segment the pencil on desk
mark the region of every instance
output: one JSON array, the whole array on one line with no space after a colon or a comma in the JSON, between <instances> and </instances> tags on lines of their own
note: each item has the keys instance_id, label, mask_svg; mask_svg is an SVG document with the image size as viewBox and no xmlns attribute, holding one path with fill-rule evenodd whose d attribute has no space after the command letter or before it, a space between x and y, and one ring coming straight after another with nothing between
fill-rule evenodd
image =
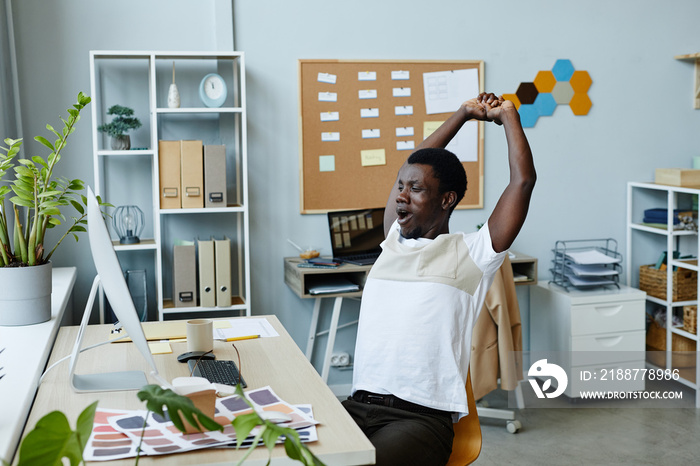
<instances>
[{"instance_id":1,"label":"pencil on desk","mask_svg":"<svg viewBox=\"0 0 700 466\"><path fill-rule=\"evenodd\" d=\"M244 336L227 338L226 341L227 342L244 340L255 339L260 338L260 335L247 335L249 336Z\"/></svg>"}]
</instances>

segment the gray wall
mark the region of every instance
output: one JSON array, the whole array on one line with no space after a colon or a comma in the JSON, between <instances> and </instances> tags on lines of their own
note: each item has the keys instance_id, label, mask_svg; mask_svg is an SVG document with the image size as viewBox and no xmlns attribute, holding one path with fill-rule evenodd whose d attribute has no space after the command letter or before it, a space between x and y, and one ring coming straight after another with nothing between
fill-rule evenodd
<instances>
[{"instance_id":1,"label":"gray wall","mask_svg":"<svg viewBox=\"0 0 700 466\"><path fill-rule=\"evenodd\" d=\"M197 1L179 0L145 2L137 0L114 2L103 0L61 0L49 2L38 0L16 0L12 3L18 62L21 105L26 154L45 153L45 148L32 139L39 134L52 139L44 126L48 123L60 129L59 115L66 116L66 111L74 102L79 91L90 92L89 50L233 50L232 17L232 4L226 1L208 0ZM57 171L62 176L81 179L93 185L93 174L90 107L86 107L75 132L70 138ZM74 323L79 323L95 272L86 236L77 243L69 238L61 246L53 257L56 266L76 265L78 269L78 277L74 292ZM131 268L146 268L153 278L152 255L134 255L130 253L120 256L121 261L129 261ZM147 130L143 129L135 138L135 144L145 145L149 143ZM150 170L145 164L135 164L131 170ZM147 125L148 113L139 115ZM125 183L124 189L139 189ZM151 297L155 295L153 287L149 292ZM153 308L150 315L157 315Z\"/></svg>"},{"instance_id":2,"label":"gray wall","mask_svg":"<svg viewBox=\"0 0 700 466\"><path fill-rule=\"evenodd\" d=\"M526 131L534 152L539 178L528 219L513 248L539 258L541 280L546 278L555 240L614 237L624 253L626 181L652 179L654 167L690 166L692 156L698 155L696 135L700 113L692 108L693 66L673 59L674 55L698 51L696 20L700 15L700 1L680 0L661 3L649 0L591 1L582 4L551 0L435 1L404 0L336 2L318 0L288 1L118 1L63 0L54 2L27 0L14 3L25 133L32 136L67 107L79 90L89 88L88 49L160 50L230 50L235 39L236 50L246 51L251 211L253 314L275 313L304 349L313 302L300 300L283 284L282 257L295 254L287 239L331 250L322 215L299 215L298 110L297 59L304 58L389 59L484 59L486 88L497 93L513 93L520 82L532 81L539 70L549 70L558 58L569 58L577 69L588 71L594 81L589 93L594 105L587 116L576 117L564 106ZM486 220L508 179L503 129L487 124L485 155L485 209L455 212L452 229L471 230ZM92 180L90 128L86 120L71 141L71 159L62 169L85 180ZM86 241L62 249L56 264L80 266L75 303L84 302L93 272ZM337 348L352 351L354 331L342 330ZM519 291L523 315L528 318L527 290ZM355 319L358 305L350 303L342 319ZM330 382L348 381L348 373L332 372Z\"/></svg>"}]
</instances>

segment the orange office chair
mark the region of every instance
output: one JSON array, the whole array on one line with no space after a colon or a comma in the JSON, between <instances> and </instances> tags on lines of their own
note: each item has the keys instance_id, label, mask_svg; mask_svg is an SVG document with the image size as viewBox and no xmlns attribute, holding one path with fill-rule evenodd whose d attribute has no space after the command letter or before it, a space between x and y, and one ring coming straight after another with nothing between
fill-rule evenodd
<instances>
[{"instance_id":1,"label":"orange office chair","mask_svg":"<svg viewBox=\"0 0 700 466\"><path fill-rule=\"evenodd\" d=\"M469 414L461 419L458 423L454 424L454 438L452 452L448 462L446 466L464 466L473 463L478 457L480 453L482 445L482 438L475 400L473 394L470 373L468 373L466 388Z\"/></svg>"}]
</instances>

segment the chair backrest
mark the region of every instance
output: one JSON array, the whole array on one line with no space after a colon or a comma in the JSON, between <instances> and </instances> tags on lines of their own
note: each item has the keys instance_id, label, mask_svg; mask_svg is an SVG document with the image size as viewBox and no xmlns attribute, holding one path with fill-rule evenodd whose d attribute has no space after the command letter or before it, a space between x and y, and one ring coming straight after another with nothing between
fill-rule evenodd
<instances>
[{"instance_id":1,"label":"chair backrest","mask_svg":"<svg viewBox=\"0 0 700 466\"><path fill-rule=\"evenodd\" d=\"M482 440L480 425L477 412L476 403L473 395L470 374L468 374L466 388L469 414L461 419L458 423L454 424L454 437L452 453L446 466L464 466L470 464L476 460L481 452Z\"/></svg>"}]
</instances>

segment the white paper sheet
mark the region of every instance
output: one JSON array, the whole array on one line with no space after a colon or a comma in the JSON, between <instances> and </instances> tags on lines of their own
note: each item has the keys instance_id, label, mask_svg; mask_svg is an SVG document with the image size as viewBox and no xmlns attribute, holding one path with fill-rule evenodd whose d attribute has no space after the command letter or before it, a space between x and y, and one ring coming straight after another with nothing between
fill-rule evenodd
<instances>
[{"instance_id":1,"label":"white paper sheet","mask_svg":"<svg viewBox=\"0 0 700 466\"><path fill-rule=\"evenodd\" d=\"M317 78L318 82L322 82L331 84L335 84L336 82L337 76L332 74L328 73L319 72Z\"/></svg>"},{"instance_id":2,"label":"white paper sheet","mask_svg":"<svg viewBox=\"0 0 700 466\"><path fill-rule=\"evenodd\" d=\"M329 92L319 92L318 95L318 99L319 101L332 102L336 102L337 100L337 93Z\"/></svg>"},{"instance_id":3,"label":"white paper sheet","mask_svg":"<svg viewBox=\"0 0 700 466\"><path fill-rule=\"evenodd\" d=\"M339 119L339 112L321 112L320 115L321 121L338 121Z\"/></svg>"},{"instance_id":4,"label":"white paper sheet","mask_svg":"<svg viewBox=\"0 0 700 466\"><path fill-rule=\"evenodd\" d=\"M380 129L363 129L362 132L362 138L368 139L369 138L379 138L380 136Z\"/></svg>"},{"instance_id":5,"label":"white paper sheet","mask_svg":"<svg viewBox=\"0 0 700 466\"><path fill-rule=\"evenodd\" d=\"M591 265L583 265L577 264L567 261L565 265L577 276L610 276L619 274L618 270L612 269L614 268L609 268L604 265L597 264Z\"/></svg>"},{"instance_id":6,"label":"white paper sheet","mask_svg":"<svg viewBox=\"0 0 700 466\"><path fill-rule=\"evenodd\" d=\"M446 147L446 149L456 154L460 161L465 162L474 162L478 161L478 123L474 119L465 123L454 138L450 142Z\"/></svg>"},{"instance_id":7,"label":"white paper sheet","mask_svg":"<svg viewBox=\"0 0 700 466\"><path fill-rule=\"evenodd\" d=\"M423 73L424 88L424 92L427 114L446 113L452 113L456 111L464 101L468 100L477 96L479 92L478 73L478 69L468 69L464 70L452 70L448 71Z\"/></svg>"},{"instance_id":8,"label":"white paper sheet","mask_svg":"<svg viewBox=\"0 0 700 466\"><path fill-rule=\"evenodd\" d=\"M592 250L566 252L566 257L570 259L575 263L584 265L599 264L608 264L619 263L622 259L609 256L597 250L591 249Z\"/></svg>"},{"instance_id":9,"label":"white paper sheet","mask_svg":"<svg viewBox=\"0 0 700 466\"><path fill-rule=\"evenodd\" d=\"M379 109L377 108L362 108L361 111L361 118L374 118L379 117Z\"/></svg>"},{"instance_id":10,"label":"white paper sheet","mask_svg":"<svg viewBox=\"0 0 700 466\"><path fill-rule=\"evenodd\" d=\"M402 88L393 88L392 93L393 97L410 97L411 95L411 88L409 87L406 87Z\"/></svg>"},{"instance_id":11,"label":"white paper sheet","mask_svg":"<svg viewBox=\"0 0 700 466\"><path fill-rule=\"evenodd\" d=\"M372 71L366 71L364 72L358 72L358 80L361 81L376 81L376 72Z\"/></svg>"},{"instance_id":12,"label":"white paper sheet","mask_svg":"<svg viewBox=\"0 0 700 466\"><path fill-rule=\"evenodd\" d=\"M414 128L412 127L397 127L396 130L396 135L397 137L401 137L414 136Z\"/></svg>"},{"instance_id":13,"label":"white paper sheet","mask_svg":"<svg viewBox=\"0 0 700 466\"><path fill-rule=\"evenodd\" d=\"M614 284L614 281L606 278L596 277L585 277L577 276L573 274L565 274L573 286L596 286Z\"/></svg>"},{"instance_id":14,"label":"white paper sheet","mask_svg":"<svg viewBox=\"0 0 700 466\"><path fill-rule=\"evenodd\" d=\"M255 335L260 335L261 338L268 337L275 337L280 335L265 318L249 318L247 319L235 319L229 320L231 327L227 328L219 328L215 334L215 339L225 340L228 338L234 338Z\"/></svg>"}]
</instances>

